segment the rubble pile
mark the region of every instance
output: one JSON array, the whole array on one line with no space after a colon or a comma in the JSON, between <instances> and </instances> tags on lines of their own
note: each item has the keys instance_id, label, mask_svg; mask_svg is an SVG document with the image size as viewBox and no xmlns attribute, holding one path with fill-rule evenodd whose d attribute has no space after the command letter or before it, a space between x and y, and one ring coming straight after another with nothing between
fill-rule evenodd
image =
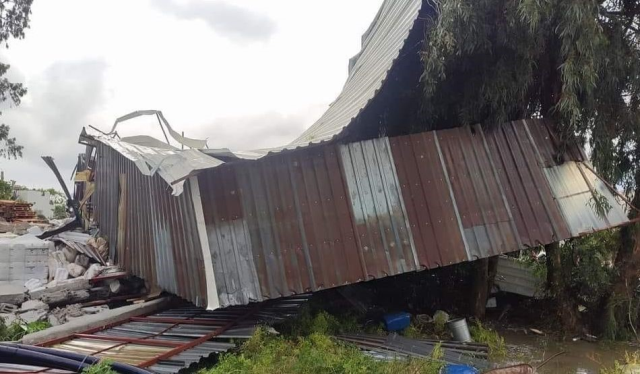
<instances>
[{"instance_id":1,"label":"rubble pile","mask_svg":"<svg viewBox=\"0 0 640 374\"><path fill-rule=\"evenodd\" d=\"M42 240L37 237L43 231L37 227L30 227L24 235L10 235L0 236L0 316L6 326L15 323L26 325L42 321L54 326L66 323L89 314L94 314L109 309L109 304L133 301L141 295L145 284L133 279L108 261L108 242L103 238L79 232L66 232L58 234L46 240Z\"/></svg>"}]
</instances>

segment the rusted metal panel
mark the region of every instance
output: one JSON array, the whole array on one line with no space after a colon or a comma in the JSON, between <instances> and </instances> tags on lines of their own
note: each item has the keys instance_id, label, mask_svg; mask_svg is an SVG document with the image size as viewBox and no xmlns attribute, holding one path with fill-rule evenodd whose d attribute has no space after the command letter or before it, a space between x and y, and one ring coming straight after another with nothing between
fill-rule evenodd
<instances>
[{"instance_id":1,"label":"rusted metal panel","mask_svg":"<svg viewBox=\"0 0 640 374\"><path fill-rule=\"evenodd\" d=\"M504 124L484 132L491 158L494 162L499 180L506 196L509 208L512 214L521 244L528 247L551 243L555 241L565 239L570 236L569 231L544 175L541 169L551 161L540 157L538 145L528 134L523 121ZM539 121L526 122L530 129L545 126Z\"/></svg>"},{"instance_id":2,"label":"rusted metal panel","mask_svg":"<svg viewBox=\"0 0 640 374\"><path fill-rule=\"evenodd\" d=\"M507 206L503 197L503 192L499 181L496 177L491 159L485 144L484 134L479 127L466 127L437 132L451 184L453 189L471 259L490 257L502 253L513 251L513 248L518 248L517 233Z\"/></svg>"},{"instance_id":3,"label":"rusted metal panel","mask_svg":"<svg viewBox=\"0 0 640 374\"><path fill-rule=\"evenodd\" d=\"M560 162L564 158L582 158L580 151L562 154L546 123L537 120L510 122L488 130L474 126L345 144L326 144L273 155L256 160L238 161L206 170L189 182L195 185L176 198L160 175L148 176L139 171L141 167L108 146L99 144L96 174L96 218L103 233L112 238L119 234L125 245L115 257L125 268L171 292L203 305L214 290L217 299L208 304L214 307L242 304L345 285L362 281L484 258L628 223L624 207L584 163ZM615 208L603 219L587 209L589 198L598 192ZM125 194L124 230L118 231L118 195ZM205 255L199 238L206 238ZM193 188L199 193L193 201ZM124 183L117 183L122 173Z\"/></svg>"},{"instance_id":4,"label":"rusted metal panel","mask_svg":"<svg viewBox=\"0 0 640 374\"><path fill-rule=\"evenodd\" d=\"M461 262L468 259L466 248L456 213L457 206L453 203L451 192L436 143L434 132L400 137L392 140L392 153L399 179L404 203L416 245L416 250L420 265L426 268L433 268Z\"/></svg>"},{"instance_id":5,"label":"rusted metal panel","mask_svg":"<svg viewBox=\"0 0 640 374\"><path fill-rule=\"evenodd\" d=\"M250 338L259 326L279 323L297 315L301 306L306 303L310 295L306 294L253 306L244 306L212 311L208 311L188 305L162 311L149 316L132 317L122 321L53 340L43 344L43 346L100 358L108 358L116 362L127 363L142 368L147 368L155 373L176 373L213 354L221 353L236 347L240 342Z\"/></svg>"},{"instance_id":6,"label":"rusted metal panel","mask_svg":"<svg viewBox=\"0 0 640 374\"><path fill-rule=\"evenodd\" d=\"M98 223L101 231L111 244L111 257L118 264L135 275L139 276L152 284L179 295L199 305L206 305L206 286L203 258L195 221L190 189L179 196L172 196L171 189L158 174L151 177L143 175L134 163L108 146L98 142L96 160L96 191L93 198L95 210L94 220ZM119 215L118 206L122 192L124 204ZM119 216L127 219L119 224ZM122 245L116 246L119 237ZM121 174L124 183L120 183Z\"/></svg>"},{"instance_id":7,"label":"rusted metal panel","mask_svg":"<svg viewBox=\"0 0 640 374\"><path fill-rule=\"evenodd\" d=\"M221 306L230 305L319 290L356 282L365 278L357 244L352 225L351 212L336 147L331 147L303 150L253 162L246 162L207 171L199 176L199 184ZM225 211L221 206L237 211L234 240L225 242L223 232L229 218L220 214ZM233 260L240 252L249 254L249 259Z\"/></svg>"},{"instance_id":8,"label":"rusted metal panel","mask_svg":"<svg viewBox=\"0 0 640 374\"><path fill-rule=\"evenodd\" d=\"M227 167L221 167L212 170L199 179L200 191L202 199L204 216L218 290L221 305L231 305L246 304L252 301L262 300L256 276L254 260L248 240L248 225L245 219L240 198L240 190L237 184L234 171Z\"/></svg>"},{"instance_id":9,"label":"rusted metal panel","mask_svg":"<svg viewBox=\"0 0 640 374\"><path fill-rule=\"evenodd\" d=\"M387 137L341 146L339 148L356 227L360 236L361 249L367 263L368 276L377 278L417 270L414 247L406 211L403 207L402 192L394 170L393 158Z\"/></svg>"}]
</instances>

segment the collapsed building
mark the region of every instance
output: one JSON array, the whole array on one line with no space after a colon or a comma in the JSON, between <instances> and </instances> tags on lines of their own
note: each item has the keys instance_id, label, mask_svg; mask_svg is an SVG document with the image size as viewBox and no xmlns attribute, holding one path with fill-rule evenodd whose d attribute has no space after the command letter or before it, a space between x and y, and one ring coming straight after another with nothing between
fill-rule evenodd
<instances>
[{"instance_id":1,"label":"collapsed building","mask_svg":"<svg viewBox=\"0 0 640 374\"><path fill-rule=\"evenodd\" d=\"M350 61L348 78L341 94L320 119L292 143L275 149L246 152L207 149L205 142L180 136L157 111L137 114L155 114L174 139L189 149L183 150L147 137L119 138L113 130L108 134L84 128L79 141L88 148L79 159L78 173L84 173L78 185L84 211L97 225L110 244L110 257L132 274L201 306L213 309L321 290L404 273L436 268L547 244L628 223L625 201L596 174L579 147L561 147L548 122L537 119L522 120L484 128L478 125L410 133L418 119L413 101L402 99L415 88L422 70L418 53L424 37L423 19L434 10L420 0L386 0L362 40L362 51ZM604 197L611 209L601 213L591 202Z\"/></svg>"}]
</instances>

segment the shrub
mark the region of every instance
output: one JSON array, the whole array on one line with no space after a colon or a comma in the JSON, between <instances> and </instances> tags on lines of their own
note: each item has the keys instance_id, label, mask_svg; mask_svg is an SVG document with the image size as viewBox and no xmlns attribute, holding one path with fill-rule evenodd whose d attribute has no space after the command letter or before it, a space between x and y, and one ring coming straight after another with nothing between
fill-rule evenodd
<instances>
[{"instance_id":1,"label":"shrub","mask_svg":"<svg viewBox=\"0 0 640 374\"><path fill-rule=\"evenodd\" d=\"M500 336L495 330L485 327L480 321L476 321L474 325L470 327L470 332L473 340L479 343L484 343L488 345L489 349L489 357L495 360L503 358L507 355L506 345L503 337Z\"/></svg>"},{"instance_id":2,"label":"shrub","mask_svg":"<svg viewBox=\"0 0 640 374\"><path fill-rule=\"evenodd\" d=\"M306 337L288 338L269 334L266 329L258 329L254 335L241 348L238 354L224 354L216 367L200 371L207 374L238 373L257 374L276 373L280 374L309 373L329 373L333 374L348 373L352 374L365 373L381 374L402 373L416 373L435 374L439 372L443 364L440 360L442 354L439 348L435 349L431 359L424 359L379 361L363 353L355 346L337 341L327 335L316 332Z\"/></svg>"}]
</instances>

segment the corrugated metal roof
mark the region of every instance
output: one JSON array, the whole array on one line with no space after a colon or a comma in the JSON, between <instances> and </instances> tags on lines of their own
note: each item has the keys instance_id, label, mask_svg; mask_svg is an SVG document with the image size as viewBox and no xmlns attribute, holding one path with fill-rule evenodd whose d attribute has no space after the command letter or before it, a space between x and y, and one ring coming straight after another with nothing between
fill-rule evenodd
<instances>
[{"instance_id":1,"label":"corrugated metal roof","mask_svg":"<svg viewBox=\"0 0 640 374\"><path fill-rule=\"evenodd\" d=\"M304 133L285 148L294 148L328 140L341 132L366 106L381 87L405 43L406 40L418 17L423 1L419 0L385 0L371 25L363 37L361 52L351 60L349 75L341 93L324 114L308 129Z\"/></svg>"},{"instance_id":2,"label":"corrugated metal roof","mask_svg":"<svg viewBox=\"0 0 640 374\"><path fill-rule=\"evenodd\" d=\"M544 291L541 278L537 277L533 274L533 269L525 264L513 258L505 256L500 256L498 260L497 270L495 278L495 284L500 291L512 293L530 297L542 296Z\"/></svg>"},{"instance_id":3,"label":"corrugated metal roof","mask_svg":"<svg viewBox=\"0 0 640 374\"><path fill-rule=\"evenodd\" d=\"M109 147L134 163L142 175L151 176L158 174L165 182L171 186L174 195L180 195L183 191L184 180L198 171L215 167L221 165L222 161L207 155L195 149L181 150L165 148L152 147L131 143L121 140L114 136L108 136L84 127L80 138L82 142L99 142Z\"/></svg>"},{"instance_id":4,"label":"corrugated metal roof","mask_svg":"<svg viewBox=\"0 0 640 374\"><path fill-rule=\"evenodd\" d=\"M488 369L490 365L488 361L488 347L486 344L472 343L464 343L453 341L443 341L424 339L415 339L407 338L394 333L387 336L383 336L368 334L345 334L336 336L337 339L356 345L362 350L375 358L386 360L402 359L408 357L431 359L435 345L439 345L443 356L439 359L444 363L454 365L470 365L480 370Z\"/></svg>"},{"instance_id":5,"label":"corrugated metal roof","mask_svg":"<svg viewBox=\"0 0 640 374\"><path fill-rule=\"evenodd\" d=\"M110 258L133 274L139 276L152 284L183 297L200 306L207 306L207 281L204 265L202 248L198 233L191 191L188 187L181 196L172 196L167 185L158 175L150 176L141 174L136 164L105 144L99 143L97 147L95 176L96 189L92 197L95 221L110 244Z\"/></svg>"},{"instance_id":6,"label":"corrugated metal roof","mask_svg":"<svg viewBox=\"0 0 640 374\"><path fill-rule=\"evenodd\" d=\"M428 268L433 268L496 255L572 237L565 218L544 176L545 165L555 165L552 138L543 135L548 129L543 121L529 120L508 123L486 132L479 125L391 138L383 138L342 145L329 144L277 154L254 162L241 162L206 171L198 176L214 275L221 305L230 305L306 292ZM627 221L618 217L610 222L617 225Z\"/></svg>"},{"instance_id":7,"label":"corrugated metal roof","mask_svg":"<svg viewBox=\"0 0 640 374\"><path fill-rule=\"evenodd\" d=\"M582 164L571 161L560 165L545 169L545 174L562 211L568 223L572 236L579 236L586 233L598 231L614 226L618 226L628 221L625 204L617 198L601 180ZM603 196L610 208L605 214L599 214L594 203L595 197Z\"/></svg>"},{"instance_id":8,"label":"corrugated metal roof","mask_svg":"<svg viewBox=\"0 0 640 374\"><path fill-rule=\"evenodd\" d=\"M555 156L559 151L544 121L528 120L507 123L486 131L478 125L391 138L382 138L342 145L329 143L276 154L253 161L241 160L205 170L188 182L190 187L179 197L172 196L159 176L148 177L139 173L135 164L104 144L98 145L95 196L96 218L102 230L118 243L117 262L130 271L200 305L216 308L319 290L397 274L449 265L552 242L627 223L623 208L593 174L576 172L578 163L570 161L558 166ZM614 206L606 220L599 219L587 204L591 184ZM568 156L580 160L580 151Z\"/></svg>"},{"instance_id":9,"label":"corrugated metal roof","mask_svg":"<svg viewBox=\"0 0 640 374\"><path fill-rule=\"evenodd\" d=\"M187 306L166 310L147 316L130 318L124 321L64 337L42 344L49 347L134 365L158 373L175 373L213 354L224 352L236 347L240 341L250 338L259 325L269 325L283 321L297 314L301 305L307 302L309 295L301 295L294 298L289 298L262 304L210 311L191 306Z\"/></svg>"}]
</instances>

